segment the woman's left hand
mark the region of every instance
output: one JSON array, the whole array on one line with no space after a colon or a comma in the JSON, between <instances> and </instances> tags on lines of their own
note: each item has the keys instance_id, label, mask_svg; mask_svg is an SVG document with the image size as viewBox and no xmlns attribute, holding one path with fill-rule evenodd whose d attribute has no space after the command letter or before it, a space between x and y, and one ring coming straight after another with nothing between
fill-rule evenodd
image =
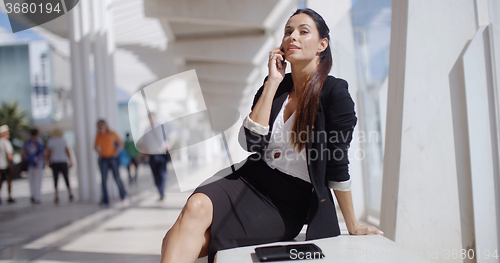
<instances>
[{"instance_id":1,"label":"woman's left hand","mask_svg":"<svg viewBox=\"0 0 500 263\"><path fill-rule=\"evenodd\" d=\"M357 224L349 230L349 234L354 235L360 235L375 234L384 235L384 233L375 227L373 226L361 225Z\"/></svg>"}]
</instances>

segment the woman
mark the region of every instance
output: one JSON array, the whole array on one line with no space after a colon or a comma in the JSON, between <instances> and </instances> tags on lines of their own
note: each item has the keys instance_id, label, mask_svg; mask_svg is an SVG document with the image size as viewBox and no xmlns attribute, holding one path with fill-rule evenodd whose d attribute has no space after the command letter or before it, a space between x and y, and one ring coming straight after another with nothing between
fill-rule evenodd
<instances>
[{"instance_id":1,"label":"woman","mask_svg":"<svg viewBox=\"0 0 500 263\"><path fill-rule=\"evenodd\" d=\"M47 159L52 170L53 174L54 183L55 191L55 197L54 202L59 203L58 184L59 173L62 173L63 177L69 193L69 202L73 201L73 194L70 186L69 179L69 170L72 166L70 151L64 138L63 137L63 132L59 129L55 129L53 132L53 136L48 140L46 150L47 155Z\"/></svg>"},{"instance_id":2,"label":"woman","mask_svg":"<svg viewBox=\"0 0 500 263\"><path fill-rule=\"evenodd\" d=\"M126 132L126 139L124 145L124 147L127 153L130 157L130 161L127 167L128 174L129 180L129 184L136 183L137 183L138 170L139 158L139 152L136 147L134 141L130 138L130 134ZM132 178L131 170L131 166L133 166L135 171L133 176Z\"/></svg>"},{"instance_id":3,"label":"woman","mask_svg":"<svg viewBox=\"0 0 500 263\"><path fill-rule=\"evenodd\" d=\"M43 175L43 170L45 166L44 161L44 147L42 143L39 139L39 131L36 129L31 129L30 133L31 137L24 144L22 150L22 154L25 159L28 163L28 172L31 195L31 202L34 204L41 204L41 186Z\"/></svg>"},{"instance_id":4,"label":"woman","mask_svg":"<svg viewBox=\"0 0 500 263\"><path fill-rule=\"evenodd\" d=\"M349 181L347 151L356 121L353 102L347 90L347 82L328 75L332 64L332 59L329 44L329 29L320 15L310 9L299 9L287 21L281 46L270 51L268 66L269 73L254 99L252 111L245 119L242 127L246 144L244 148L255 153L248 158L240 168L228 176L217 180L217 174L195 190L188 200L176 222L163 239L162 262L195 262L196 258L208 255L209 263L213 262L215 253L222 249L280 241L291 240L299 234L304 224L308 224L306 240L337 236L340 232L332 196L328 187L333 188L350 234L384 234L376 228L358 224L354 215ZM291 74L285 74L286 62L280 69L277 62L285 59L291 63Z\"/></svg>"},{"instance_id":5,"label":"woman","mask_svg":"<svg viewBox=\"0 0 500 263\"><path fill-rule=\"evenodd\" d=\"M7 181L8 200L6 201L10 204L16 203L12 196L12 178L14 169L13 160L13 147L10 141L10 134L8 125L1 125L0 128L0 192L1 194L1 189L4 181ZM2 202L0 198L0 205Z\"/></svg>"},{"instance_id":6,"label":"woman","mask_svg":"<svg viewBox=\"0 0 500 263\"><path fill-rule=\"evenodd\" d=\"M165 197L165 189L167 177L167 164L170 160L169 147L172 143L172 141L162 139L162 133L159 129L164 129L168 132L168 125L161 125L157 122L155 113L151 112L148 117L152 127L157 127L154 129L147 129L144 136L141 138L141 142L139 146L143 155L147 156L153 176L154 182L159 194L159 201L163 201Z\"/></svg>"},{"instance_id":7,"label":"woman","mask_svg":"<svg viewBox=\"0 0 500 263\"><path fill-rule=\"evenodd\" d=\"M100 205L103 207L109 207L109 201L107 189L107 177L109 169L111 169L116 183L118 187L120 196L123 204L128 205L127 194L120 177L117 157L124 146L118 135L109 129L107 123L103 120L99 120L97 123L97 127L98 131L95 140L95 149L99 155L99 164L101 173L102 185L102 200Z\"/></svg>"}]
</instances>

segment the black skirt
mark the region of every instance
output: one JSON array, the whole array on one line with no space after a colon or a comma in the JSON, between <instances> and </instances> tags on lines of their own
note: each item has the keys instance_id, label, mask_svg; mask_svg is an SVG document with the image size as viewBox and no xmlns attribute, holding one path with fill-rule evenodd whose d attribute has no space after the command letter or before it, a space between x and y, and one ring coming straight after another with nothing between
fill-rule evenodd
<instances>
[{"instance_id":1,"label":"black skirt","mask_svg":"<svg viewBox=\"0 0 500 263\"><path fill-rule=\"evenodd\" d=\"M216 252L223 249L290 240L294 239L300 232L307 218L312 190L311 183L284 173L276 169L270 168L263 159L251 160L251 156L235 167L241 167L223 178L220 174L226 174L230 167L223 169L196 188L193 193L204 193L210 198L213 204L213 217L210 229L211 233L209 247L208 263L212 263Z\"/></svg>"}]
</instances>

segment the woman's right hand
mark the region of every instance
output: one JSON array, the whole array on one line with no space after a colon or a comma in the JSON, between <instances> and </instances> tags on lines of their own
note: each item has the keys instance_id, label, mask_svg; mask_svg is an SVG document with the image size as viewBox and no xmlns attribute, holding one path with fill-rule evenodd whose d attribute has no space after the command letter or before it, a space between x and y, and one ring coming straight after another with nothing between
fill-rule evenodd
<instances>
[{"instance_id":1,"label":"woman's right hand","mask_svg":"<svg viewBox=\"0 0 500 263\"><path fill-rule=\"evenodd\" d=\"M281 50L281 46L279 46L275 48L269 53L269 57L268 68L269 68L268 81L270 81L274 82L278 84L283 80L285 75L285 71L287 64L283 57L285 53ZM280 70L278 67L278 59L285 62L283 62L283 66Z\"/></svg>"}]
</instances>

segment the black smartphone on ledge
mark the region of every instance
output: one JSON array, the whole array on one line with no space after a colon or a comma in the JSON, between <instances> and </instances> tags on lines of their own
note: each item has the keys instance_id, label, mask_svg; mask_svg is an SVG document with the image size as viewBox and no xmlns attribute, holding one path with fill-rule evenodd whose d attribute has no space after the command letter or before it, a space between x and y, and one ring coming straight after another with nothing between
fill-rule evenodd
<instances>
[{"instance_id":1,"label":"black smartphone on ledge","mask_svg":"<svg viewBox=\"0 0 500 263\"><path fill-rule=\"evenodd\" d=\"M325 257L322 251L318 246L313 243L307 243L303 244L279 245L272 246L268 246L256 247L255 250L257 256L260 262L275 261L293 260L304 259L321 259Z\"/></svg>"}]
</instances>

